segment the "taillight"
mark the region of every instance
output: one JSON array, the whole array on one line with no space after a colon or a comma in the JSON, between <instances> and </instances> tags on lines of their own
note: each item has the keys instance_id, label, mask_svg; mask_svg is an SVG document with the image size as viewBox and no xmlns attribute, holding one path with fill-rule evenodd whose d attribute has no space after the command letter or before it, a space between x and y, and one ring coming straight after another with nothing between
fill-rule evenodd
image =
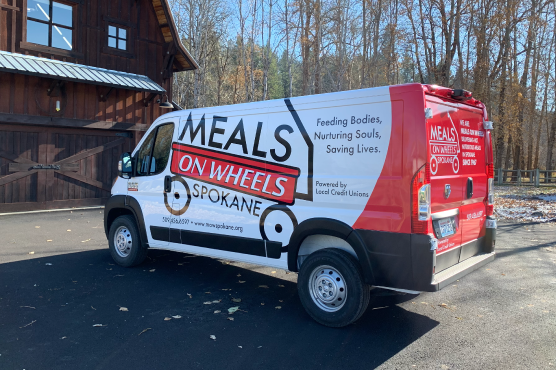
<instances>
[{"instance_id":1,"label":"taillight","mask_svg":"<svg viewBox=\"0 0 556 370\"><path fill-rule=\"evenodd\" d=\"M486 169L487 173L487 178L494 178L494 166L491 162L491 164L488 164Z\"/></svg>"},{"instance_id":2,"label":"taillight","mask_svg":"<svg viewBox=\"0 0 556 370\"><path fill-rule=\"evenodd\" d=\"M413 210L412 219L412 233L428 234L430 229L431 205L430 171L429 165L428 163L418 171L415 175L412 182L412 206Z\"/></svg>"},{"instance_id":3,"label":"taillight","mask_svg":"<svg viewBox=\"0 0 556 370\"><path fill-rule=\"evenodd\" d=\"M494 212L494 197L493 193L494 181L494 167L492 163L488 165L487 166L488 188L487 202L486 209L486 215L488 216L492 216Z\"/></svg>"}]
</instances>

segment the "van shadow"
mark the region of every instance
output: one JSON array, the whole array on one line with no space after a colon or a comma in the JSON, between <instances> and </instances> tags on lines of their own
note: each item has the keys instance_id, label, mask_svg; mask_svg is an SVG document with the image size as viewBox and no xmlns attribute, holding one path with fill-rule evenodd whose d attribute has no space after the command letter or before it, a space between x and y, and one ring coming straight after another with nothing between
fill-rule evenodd
<instances>
[{"instance_id":1,"label":"van shadow","mask_svg":"<svg viewBox=\"0 0 556 370\"><path fill-rule=\"evenodd\" d=\"M370 308L358 322L342 329L327 328L316 323L305 312L298 297L294 275L284 275L280 270L276 277L257 272L257 267L242 268L213 259L163 251L150 251L148 261L138 267L126 269L113 264L108 250L97 250L9 263L0 265L0 368L16 368L179 369L245 369L261 367L268 369L346 368L367 369L377 367L437 326L438 322L424 316L410 312L396 305L415 296L391 294L381 290L373 290ZM227 314L230 307L240 307L233 315Z\"/></svg>"}]
</instances>

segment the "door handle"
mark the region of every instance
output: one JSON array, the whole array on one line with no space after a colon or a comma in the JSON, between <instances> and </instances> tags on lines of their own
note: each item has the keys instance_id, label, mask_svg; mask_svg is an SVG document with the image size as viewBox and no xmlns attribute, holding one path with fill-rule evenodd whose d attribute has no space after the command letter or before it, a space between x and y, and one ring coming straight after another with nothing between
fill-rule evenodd
<instances>
[{"instance_id":1,"label":"door handle","mask_svg":"<svg viewBox=\"0 0 556 370\"><path fill-rule=\"evenodd\" d=\"M167 175L164 179L164 192L166 193L170 193L171 191L171 186L172 180L171 176Z\"/></svg>"},{"instance_id":2,"label":"door handle","mask_svg":"<svg viewBox=\"0 0 556 370\"><path fill-rule=\"evenodd\" d=\"M473 195L473 178L469 177L467 180L467 199L470 199Z\"/></svg>"}]
</instances>

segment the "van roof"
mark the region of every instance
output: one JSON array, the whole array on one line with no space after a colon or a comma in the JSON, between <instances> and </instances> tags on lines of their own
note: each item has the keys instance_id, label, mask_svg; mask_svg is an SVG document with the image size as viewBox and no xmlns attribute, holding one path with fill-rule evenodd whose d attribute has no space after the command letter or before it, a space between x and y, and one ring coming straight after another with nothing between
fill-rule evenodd
<instances>
[{"instance_id":1,"label":"van roof","mask_svg":"<svg viewBox=\"0 0 556 370\"><path fill-rule=\"evenodd\" d=\"M484 108L484 104L480 101L472 97L472 93L469 91L461 89L454 89L443 87L437 85L421 84L422 87L425 94L439 97L443 99L447 99L459 103L461 103L479 108Z\"/></svg>"}]
</instances>

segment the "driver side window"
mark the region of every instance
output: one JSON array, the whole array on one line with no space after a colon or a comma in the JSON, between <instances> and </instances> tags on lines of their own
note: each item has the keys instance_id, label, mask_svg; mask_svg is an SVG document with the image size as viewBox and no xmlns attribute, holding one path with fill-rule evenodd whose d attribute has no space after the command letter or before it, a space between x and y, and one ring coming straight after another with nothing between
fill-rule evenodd
<instances>
[{"instance_id":1,"label":"driver side window","mask_svg":"<svg viewBox=\"0 0 556 370\"><path fill-rule=\"evenodd\" d=\"M166 167L168 161L174 128L174 123L160 125L150 133L137 153L136 158L136 176L143 176L154 175L162 172Z\"/></svg>"}]
</instances>

